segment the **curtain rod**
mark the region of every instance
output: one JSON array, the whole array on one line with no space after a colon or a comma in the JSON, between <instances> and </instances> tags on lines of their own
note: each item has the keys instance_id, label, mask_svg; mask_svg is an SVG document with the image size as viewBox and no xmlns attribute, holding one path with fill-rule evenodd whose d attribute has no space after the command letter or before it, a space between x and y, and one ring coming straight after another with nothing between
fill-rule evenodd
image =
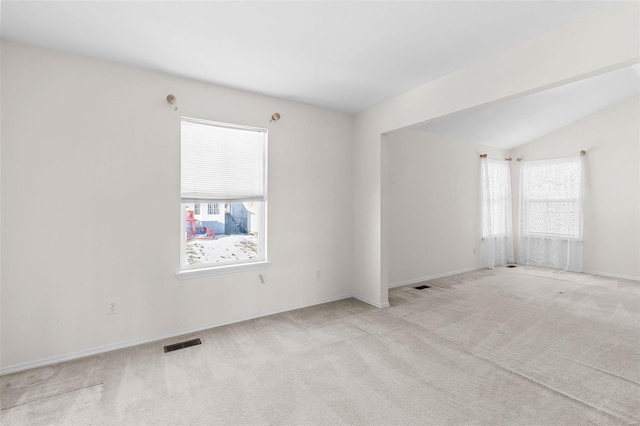
<instances>
[{"instance_id":1,"label":"curtain rod","mask_svg":"<svg viewBox=\"0 0 640 426\"><path fill-rule=\"evenodd\" d=\"M484 154L480 154L480 158L487 158L488 155L485 152ZM586 152L585 150L581 150L580 153L581 156L583 156L587 153ZM506 156L505 161L512 161L512 159L511 157L507 157ZM522 161L522 158L516 158L517 163Z\"/></svg>"}]
</instances>

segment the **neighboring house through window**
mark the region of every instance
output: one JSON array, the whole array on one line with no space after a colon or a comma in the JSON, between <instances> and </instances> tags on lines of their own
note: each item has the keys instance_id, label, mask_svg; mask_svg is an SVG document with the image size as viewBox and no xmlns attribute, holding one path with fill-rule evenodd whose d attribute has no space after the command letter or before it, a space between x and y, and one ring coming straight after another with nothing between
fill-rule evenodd
<instances>
[{"instance_id":1,"label":"neighboring house through window","mask_svg":"<svg viewBox=\"0 0 640 426\"><path fill-rule=\"evenodd\" d=\"M181 123L181 201L182 205L181 270L189 270L258 262L266 260L266 221L267 131L263 129L182 117ZM207 204L207 215L200 216L200 203ZM221 213L219 204L225 204L225 211Z\"/></svg>"}]
</instances>

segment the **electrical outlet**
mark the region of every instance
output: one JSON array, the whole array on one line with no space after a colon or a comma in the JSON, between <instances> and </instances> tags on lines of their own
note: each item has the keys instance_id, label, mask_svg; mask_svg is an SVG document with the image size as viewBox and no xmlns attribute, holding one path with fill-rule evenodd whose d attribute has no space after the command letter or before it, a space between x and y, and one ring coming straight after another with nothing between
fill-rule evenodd
<instances>
[{"instance_id":1,"label":"electrical outlet","mask_svg":"<svg viewBox=\"0 0 640 426\"><path fill-rule=\"evenodd\" d=\"M113 299L108 302L107 314L116 314L118 311L117 300L115 299Z\"/></svg>"}]
</instances>

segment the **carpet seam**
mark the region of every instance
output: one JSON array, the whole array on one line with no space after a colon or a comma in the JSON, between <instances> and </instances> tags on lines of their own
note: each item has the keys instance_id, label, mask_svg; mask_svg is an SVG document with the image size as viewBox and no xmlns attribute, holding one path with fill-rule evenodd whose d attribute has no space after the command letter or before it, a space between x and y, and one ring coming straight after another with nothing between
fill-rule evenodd
<instances>
[{"instance_id":1,"label":"carpet seam","mask_svg":"<svg viewBox=\"0 0 640 426\"><path fill-rule=\"evenodd\" d=\"M610 372L600 368L587 364L577 360L573 360L565 358L566 359L572 362L575 362L579 364L592 369L622 380L630 383L636 386L640 387L640 383L637 382L620 375Z\"/></svg>"},{"instance_id":2,"label":"carpet seam","mask_svg":"<svg viewBox=\"0 0 640 426\"><path fill-rule=\"evenodd\" d=\"M425 329L426 332L448 343L458 350L499 368L521 378L568 399L606 415L618 421L636 422L640 419L629 417L623 413L618 414L609 411L609 410L597 407L587 402L552 387L535 379L511 369L465 349L461 346L454 342L429 330Z\"/></svg>"},{"instance_id":3,"label":"carpet seam","mask_svg":"<svg viewBox=\"0 0 640 426\"><path fill-rule=\"evenodd\" d=\"M49 396L35 400L20 404L15 405L7 408L2 408L0 411L7 411L11 410L15 408L26 406L31 404L38 403L45 400L62 396L78 392L98 386L104 385L104 381L96 384L84 387L54 395Z\"/></svg>"}]
</instances>

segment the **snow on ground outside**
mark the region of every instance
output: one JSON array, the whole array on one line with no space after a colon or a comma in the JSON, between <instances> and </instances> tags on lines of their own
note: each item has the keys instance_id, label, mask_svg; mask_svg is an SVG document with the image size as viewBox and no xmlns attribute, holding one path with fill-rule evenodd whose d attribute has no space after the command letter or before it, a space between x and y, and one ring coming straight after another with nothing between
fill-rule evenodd
<instances>
[{"instance_id":1,"label":"snow on ground outside","mask_svg":"<svg viewBox=\"0 0 640 426\"><path fill-rule=\"evenodd\" d=\"M254 259L257 255L258 247L257 237L254 235L221 235L212 240L193 240L186 243L186 253L188 264L209 263L216 263L248 259Z\"/></svg>"}]
</instances>

